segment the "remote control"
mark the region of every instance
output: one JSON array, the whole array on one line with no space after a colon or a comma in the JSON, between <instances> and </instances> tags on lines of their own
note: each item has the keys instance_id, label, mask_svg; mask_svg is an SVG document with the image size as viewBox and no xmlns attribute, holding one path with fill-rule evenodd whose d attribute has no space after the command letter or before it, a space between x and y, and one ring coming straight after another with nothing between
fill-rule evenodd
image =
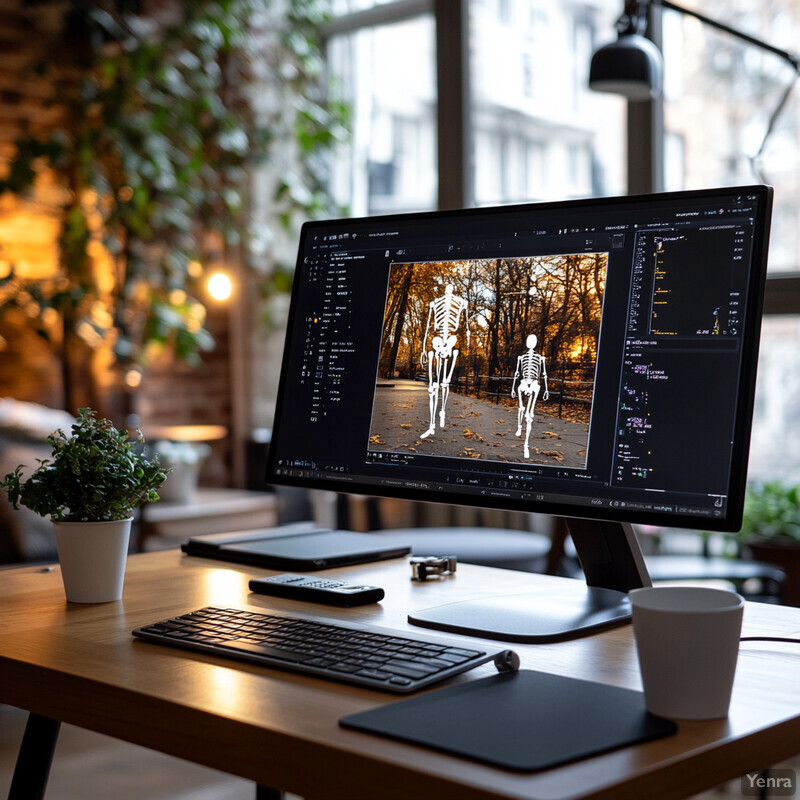
<instances>
[{"instance_id":1,"label":"remote control","mask_svg":"<svg viewBox=\"0 0 800 800\"><path fill-rule=\"evenodd\" d=\"M385 595L384 590L378 587L347 583L343 581L325 579L297 574L286 573L278 575L250 580L249 585L252 592L343 607L352 607L380 601Z\"/></svg>"}]
</instances>

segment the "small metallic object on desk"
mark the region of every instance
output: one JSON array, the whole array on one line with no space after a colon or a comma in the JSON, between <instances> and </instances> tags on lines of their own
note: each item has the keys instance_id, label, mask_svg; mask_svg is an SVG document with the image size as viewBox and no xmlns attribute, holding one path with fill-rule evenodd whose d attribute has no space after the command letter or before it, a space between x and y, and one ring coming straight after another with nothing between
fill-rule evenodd
<instances>
[{"instance_id":1,"label":"small metallic object on desk","mask_svg":"<svg viewBox=\"0 0 800 800\"><path fill-rule=\"evenodd\" d=\"M440 557L429 556L425 557L411 557L410 562L412 570L412 580L420 581L424 581L429 577L455 573L457 564L457 560L456 556L450 556Z\"/></svg>"},{"instance_id":2,"label":"small metallic object on desk","mask_svg":"<svg viewBox=\"0 0 800 800\"><path fill-rule=\"evenodd\" d=\"M519 670L521 661L519 656L515 651L509 650L505 650L496 655L494 659L494 663L497 670L502 673L515 672Z\"/></svg>"}]
</instances>

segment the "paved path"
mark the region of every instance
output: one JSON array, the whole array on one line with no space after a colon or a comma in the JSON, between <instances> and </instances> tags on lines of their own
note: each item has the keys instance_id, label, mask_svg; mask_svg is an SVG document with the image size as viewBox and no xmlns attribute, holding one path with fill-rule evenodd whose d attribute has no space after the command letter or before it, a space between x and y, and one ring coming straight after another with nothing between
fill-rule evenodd
<instances>
[{"instance_id":1,"label":"paved path","mask_svg":"<svg viewBox=\"0 0 800 800\"><path fill-rule=\"evenodd\" d=\"M374 450L479 458L490 460L567 466L581 468L585 466L588 437L588 425L561 420L543 413L551 404L538 400L530 438L530 459L523 456L524 424L522 437L516 437L517 409L451 392L447 403L445 428L437 428L435 433L425 440L419 437L428 429L429 411L427 384L408 380L379 381L374 407L369 446Z\"/></svg>"}]
</instances>

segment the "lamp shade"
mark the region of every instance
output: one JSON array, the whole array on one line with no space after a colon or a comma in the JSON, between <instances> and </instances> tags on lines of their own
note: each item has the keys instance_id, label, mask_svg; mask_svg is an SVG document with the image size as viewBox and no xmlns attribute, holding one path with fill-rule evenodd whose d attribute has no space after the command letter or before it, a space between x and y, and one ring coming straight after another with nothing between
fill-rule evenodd
<instances>
[{"instance_id":1,"label":"lamp shade","mask_svg":"<svg viewBox=\"0 0 800 800\"><path fill-rule=\"evenodd\" d=\"M592 58L590 69L589 86L592 90L620 94L633 101L643 101L659 96L662 87L663 63L661 52L653 42L640 34L622 34L618 40L599 49Z\"/></svg>"}]
</instances>

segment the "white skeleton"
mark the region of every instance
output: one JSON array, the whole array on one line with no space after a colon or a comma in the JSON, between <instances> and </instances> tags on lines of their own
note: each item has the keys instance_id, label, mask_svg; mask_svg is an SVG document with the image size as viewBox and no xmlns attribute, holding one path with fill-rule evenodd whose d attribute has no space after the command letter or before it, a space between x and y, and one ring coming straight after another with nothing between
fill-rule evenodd
<instances>
[{"instance_id":1,"label":"white skeleton","mask_svg":"<svg viewBox=\"0 0 800 800\"><path fill-rule=\"evenodd\" d=\"M449 387L459 352L456 346L458 339L457 335L463 313L466 332L466 344L469 345L470 336L467 300L453 294L453 285L446 285L445 294L431 301L422 345L421 366L428 366L429 382L428 388L430 417L429 427L419 438L426 438L435 432L436 413L438 408L440 427L444 427L446 418L445 409L449 391ZM434 335L428 348L428 336L432 327ZM439 409L439 393L441 389L441 406Z\"/></svg>"},{"instance_id":2,"label":"white skeleton","mask_svg":"<svg viewBox=\"0 0 800 800\"><path fill-rule=\"evenodd\" d=\"M541 388L540 379L543 380L545 389L543 396L544 401L549 399L545 358L541 355L535 352L537 337L533 333L526 338L527 351L518 356L511 394L512 398L518 396L519 401L518 410L518 427L516 431L517 436L522 436L522 423L524 418L526 425L524 445L524 458L530 458L529 442L534 413L534 408ZM520 383L517 388L517 379Z\"/></svg>"}]
</instances>

